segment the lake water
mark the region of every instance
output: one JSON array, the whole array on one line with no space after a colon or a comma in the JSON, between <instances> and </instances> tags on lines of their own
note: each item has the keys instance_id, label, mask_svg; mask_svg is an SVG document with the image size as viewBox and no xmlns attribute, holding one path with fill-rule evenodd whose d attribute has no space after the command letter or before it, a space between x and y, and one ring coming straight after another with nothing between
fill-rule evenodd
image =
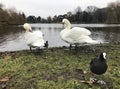
<instances>
[{"instance_id":1,"label":"lake water","mask_svg":"<svg viewBox=\"0 0 120 89\"><path fill-rule=\"evenodd\" d=\"M24 38L24 32L25 32L23 28L20 26L18 27L10 27L4 28L0 30L0 51L8 51L25 50L30 48L26 45ZM120 41L120 24L91 24L72 24L73 27L77 26L78 27L84 27L88 29L92 32L91 37L95 40L102 42L116 42ZM59 34L60 32L63 28L61 24L31 24L31 25L34 31L35 30L40 30L44 33L44 37L45 41L48 41L49 43L49 47L55 47L66 46L70 45L66 43L60 39L60 35Z\"/></svg>"}]
</instances>

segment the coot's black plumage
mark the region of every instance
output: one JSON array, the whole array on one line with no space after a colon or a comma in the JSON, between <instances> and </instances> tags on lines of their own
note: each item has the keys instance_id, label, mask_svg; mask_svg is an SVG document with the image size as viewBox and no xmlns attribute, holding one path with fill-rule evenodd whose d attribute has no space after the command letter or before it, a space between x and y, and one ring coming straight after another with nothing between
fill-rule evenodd
<instances>
[{"instance_id":1,"label":"coot's black plumage","mask_svg":"<svg viewBox=\"0 0 120 89\"><path fill-rule=\"evenodd\" d=\"M98 58L93 59L90 63L90 68L91 72L96 74L100 75L106 72L106 71L108 67L107 63L106 62L106 53L104 52L105 53L101 53L99 58L97 59Z\"/></svg>"}]
</instances>

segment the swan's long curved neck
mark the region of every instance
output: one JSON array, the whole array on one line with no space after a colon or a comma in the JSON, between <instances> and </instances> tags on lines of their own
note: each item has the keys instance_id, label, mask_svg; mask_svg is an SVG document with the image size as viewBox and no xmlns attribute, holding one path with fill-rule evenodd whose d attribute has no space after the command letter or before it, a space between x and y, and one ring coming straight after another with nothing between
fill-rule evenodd
<instances>
[{"instance_id":1,"label":"swan's long curved neck","mask_svg":"<svg viewBox=\"0 0 120 89\"><path fill-rule=\"evenodd\" d=\"M66 24L66 29L71 29L71 24L72 23L68 22Z\"/></svg>"}]
</instances>

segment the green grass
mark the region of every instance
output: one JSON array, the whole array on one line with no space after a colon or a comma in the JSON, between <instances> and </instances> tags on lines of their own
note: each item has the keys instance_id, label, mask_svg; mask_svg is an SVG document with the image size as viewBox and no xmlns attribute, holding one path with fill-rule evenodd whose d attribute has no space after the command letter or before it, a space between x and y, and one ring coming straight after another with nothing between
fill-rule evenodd
<instances>
[{"instance_id":1,"label":"green grass","mask_svg":"<svg viewBox=\"0 0 120 89\"><path fill-rule=\"evenodd\" d=\"M64 50L64 48L53 48L45 49L39 54L35 54L28 51L6 52L0 53L0 79L4 79L5 77L9 77L9 80L5 82L5 86L9 89L119 89L120 85L120 45L118 44L105 44L103 45L85 46L79 48L77 53L73 50ZM92 59L99 56L100 52L106 52L107 54L108 71L102 76L101 77L97 75L91 73L89 69L89 64L91 60ZM99 84L94 84L91 86L87 84L80 82L83 80L89 80L89 78L92 78L101 79L107 83L105 85ZM4 82L0 82L0 89L2 89L2 83ZM86 75L81 71L87 71Z\"/></svg>"}]
</instances>

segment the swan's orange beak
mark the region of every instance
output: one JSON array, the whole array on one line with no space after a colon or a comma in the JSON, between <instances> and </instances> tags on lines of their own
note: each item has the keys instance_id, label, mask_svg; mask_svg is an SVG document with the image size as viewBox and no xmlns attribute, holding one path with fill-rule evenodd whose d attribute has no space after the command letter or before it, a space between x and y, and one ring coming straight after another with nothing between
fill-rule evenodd
<instances>
[{"instance_id":1,"label":"swan's orange beak","mask_svg":"<svg viewBox=\"0 0 120 89\"><path fill-rule=\"evenodd\" d=\"M63 28L64 28L64 24L65 23L61 22Z\"/></svg>"},{"instance_id":2,"label":"swan's orange beak","mask_svg":"<svg viewBox=\"0 0 120 89\"><path fill-rule=\"evenodd\" d=\"M65 25L63 24L65 23L61 22L62 25Z\"/></svg>"},{"instance_id":3,"label":"swan's orange beak","mask_svg":"<svg viewBox=\"0 0 120 89\"><path fill-rule=\"evenodd\" d=\"M29 32L32 32L31 28L30 30L29 28Z\"/></svg>"}]
</instances>

